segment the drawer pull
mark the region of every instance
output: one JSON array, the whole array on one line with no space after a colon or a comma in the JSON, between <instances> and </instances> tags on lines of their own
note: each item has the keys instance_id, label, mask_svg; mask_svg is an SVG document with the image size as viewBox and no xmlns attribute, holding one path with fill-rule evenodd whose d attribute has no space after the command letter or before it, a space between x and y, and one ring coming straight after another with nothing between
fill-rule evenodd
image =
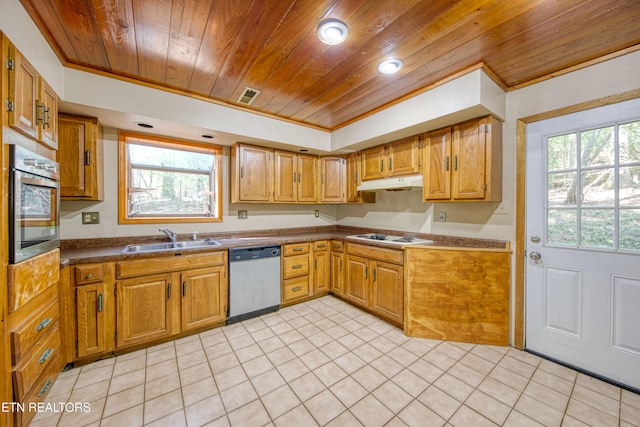
<instances>
[{"instance_id":1,"label":"drawer pull","mask_svg":"<svg viewBox=\"0 0 640 427\"><path fill-rule=\"evenodd\" d=\"M303 265L302 264L298 264L296 265L292 265L291 268L294 269L299 269L303 267Z\"/></svg>"},{"instance_id":2,"label":"drawer pull","mask_svg":"<svg viewBox=\"0 0 640 427\"><path fill-rule=\"evenodd\" d=\"M316 245L318 248L325 248L326 246L326 244L320 244Z\"/></svg>"},{"instance_id":3,"label":"drawer pull","mask_svg":"<svg viewBox=\"0 0 640 427\"><path fill-rule=\"evenodd\" d=\"M39 363L42 364L47 361L49 357L50 357L54 350L53 348L48 348L42 355L39 359Z\"/></svg>"},{"instance_id":4,"label":"drawer pull","mask_svg":"<svg viewBox=\"0 0 640 427\"><path fill-rule=\"evenodd\" d=\"M104 311L103 310L103 296L104 295L100 294L98 296L97 306L98 305L97 311L100 312Z\"/></svg>"},{"instance_id":5,"label":"drawer pull","mask_svg":"<svg viewBox=\"0 0 640 427\"><path fill-rule=\"evenodd\" d=\"M293 288L290 290L293 292L301 291L304 288L301 286L297 286Z\"/></svg>"},{"instance_id":6,"label":"drawer pull","mask_svg":"<svg viewBox=\"0 0 640 427\"><path fill-rule=\"evenodd\" d=\"M37 326L37 328L36 328L38 332L45 328L52 320L52 318L48 318L50 317L43 319Z\"/></svg>"},{"instance_id":7,"label":"drawer pull","mask_svg":"<svg viewBox=\"0 0 640 427\"><path fill-rule=\"evenodd\" d=\"M85 279L91 279L93 278L93 274L92 273L88 273L85 277Z\"/></svg>"},{"instance_id":8,"label":"drawer pull","mask_svg":"<svg viewBox=\"0 0 640 427\"><path fill-rule=\"evenodd\" d=\"M295 252L299 252L303 250L303 248L301 247L297 247L293 248L293 251Z\"/></svg>"},{"instance_id":9,"label":"drawer pull","mask_svg":"<svg viewBox=\"0 0 640 427\"><path fill-rule=\"evenodd\" d=\"M47 393L48 389L49 389L53 382L51 379L48 379L38 394L38 397L42 397L43 395Z\"/></svg>"}]
</instances>

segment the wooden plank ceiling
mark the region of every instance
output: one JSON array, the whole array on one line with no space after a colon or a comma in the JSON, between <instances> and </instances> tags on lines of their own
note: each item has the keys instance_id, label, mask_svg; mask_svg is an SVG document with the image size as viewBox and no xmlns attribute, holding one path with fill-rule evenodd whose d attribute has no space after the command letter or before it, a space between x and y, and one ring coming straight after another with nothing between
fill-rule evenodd
<instances>
[{"instance_id":1,"label":"wooden plank ceiling","mask_svg":"<svg viewBox=\"0 0 640 427\"><path fill-rule=\"evenodd\" d=\"M482 62L510 89L612 55L640 48L640 0L424 0L20 0L65 65L125 78L184 92L234 106L246 86L261 91L248 109L328 130L335 129ZM325 18L339 18L350 27L349 37L343 44L331 46L321 43L316 36L317 24ZM405 64L397 75L381 76L376 70L377 63L389 57L399 57Z\"/></svg>"}]
</instances>

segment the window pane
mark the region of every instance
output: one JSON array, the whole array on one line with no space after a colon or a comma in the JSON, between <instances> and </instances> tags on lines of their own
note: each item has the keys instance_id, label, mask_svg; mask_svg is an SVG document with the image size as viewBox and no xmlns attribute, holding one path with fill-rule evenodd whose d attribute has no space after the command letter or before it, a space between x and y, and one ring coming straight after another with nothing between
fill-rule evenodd
<instances>
[{"instance_id":1,"label":"window pane","mask_svg":"<svg viewBox=\"0 0 640 427\"><path fill-rule=\"evenodd\" d=\"M210 216L214 213L210 212L211 204L209 175L182 173L168 172L153 170L131 169L131 182L133 189L130 196L129 216L151 215L160 216L168 215L175 216L191 215L202 216Z\"/></svg>"},{"instance_id":2,"label":"window pane","mask_svg":"<svg viewBox=\"0 0 640 427\"><path fill-rule=\"evenodd\" d=\"M561 206L576 206L576 201L577 183L576 179L577 175L575 172L570 172L566 173L548 173L548 207Z\"/></svg>"},{"instance_id":3,"label":"window pane","mask_svg":"<svg viewBox=\"0 0 640 427\"><path fill-rule=\"evenodd\" d=\"M560 170L573 169L576 167L577 149L577 138L575 133L563 135L548 138L547 147L547 163L549 171Z\"/></svg>"},{"instance_id":4,"label":"window pane","mask_svg":"<svg viewBox=\"0 0 640 427\"><path fill-rule=\"evenodd\" d=\"M621 125L619 128L619 158L620 164L625 164L635 162L640 162L640 121L639 121Z\"/></svg>"},{"instance_id":5,"label":"window pane","mask_svg":"<svg viewBox=\"0 0 640 427\"><path fill-rule=\"evenodd\" d=\"M613 207L615 198L615 184L614 180L615 172L614 168L605 168L587 171L582 173L582 205L589 206L608 206Z\"/></svg>"},{"instance_id":6,"label":"window pane","mask_svg":"<svg viewBox=\"0 0 640 427\"><path fill-rule=\"evenodd\" d=\"M619 212L620 230L619 234L620 246L621 249L630 250L640 250L640 210L636 209L621 209Z\"/></svg>"},{"instance_id":7,"label":"window pane","mask_svg":"<svg viewBox=\"0 0 640 427\"><path fill-rule=\"evenodd\" d=\"M621 167L619 173L619 202L620 206L640 206L640 166L636 166L634 167Z\"/></svg>"},{"instance_id":8,"label":"window pane","mask_svg":"<svg viewBox=\"0 0 640 427\"><path fill-rule=\"evenodd\" d=\"M602 128L581 132L581 164L583 167L607 165L611 165L615 163L614 140L614 127L611 126Z\"/></svg>"},{"instance_id":9,"label":"window pane","mask_svg":"<svg viewBox=\"0 0 640 427\"><path fill-rule=\"evenodd\" d=\"M600 248L614 248L615 240L614 230L615 218L614 209L584 209L581 213L581 246L585 247Z\"/></svg>"},{"instance_id":10,"label":"window pane","mask_svg":"<svg viewBox=\"0 0 640 427\"><path fill-rule=\"evenodd\" d=\"M146 145L129 143L129 159L131 164L179 169L197 170L207 172L211 171L214 160L214 156L210 154Z\"/></svg>"},{"instance_id":11,"label":"window pane","mask_svg":"<svg viewBox=\"0 0 640 427\"><path fill-rule=\"evenodd\" d=\"M577 214L575 209L566 209L562 210L554 209L548 209L547 230L547 242L551 244L562 245L569 245L573 246L577 245Z\"/></svg>"}]
</instances>

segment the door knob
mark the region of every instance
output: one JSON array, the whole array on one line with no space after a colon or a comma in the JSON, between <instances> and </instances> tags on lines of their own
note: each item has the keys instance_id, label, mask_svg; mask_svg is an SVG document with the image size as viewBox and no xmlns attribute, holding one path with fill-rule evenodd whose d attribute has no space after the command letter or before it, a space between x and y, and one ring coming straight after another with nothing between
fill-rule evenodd
<instances>
[{"instance_id":1,"label":"door knob","mask_svg":"<svg viewBox=\"0 0 640 427\"><path fill-rule=\"evenodd\" d=\"M536 251L532 251L529 256L532 260L537 261L541 259L542 257L540 253Z\"/></svg>"}]
</instances>

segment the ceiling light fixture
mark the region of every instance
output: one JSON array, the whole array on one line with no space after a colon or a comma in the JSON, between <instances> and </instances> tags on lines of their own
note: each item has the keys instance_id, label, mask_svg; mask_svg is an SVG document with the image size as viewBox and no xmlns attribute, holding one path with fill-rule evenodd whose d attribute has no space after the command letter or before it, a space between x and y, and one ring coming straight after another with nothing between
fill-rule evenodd
<instances>
[{"instance_id":1,"label":"ceiling light fixture","mask_svg":"<svg viewBox=\"0 0 640 427\"><path fill-rule=\"evenodd\" d=\"M142 122L135 122L133 123L140 127L147 128L147 129L154 128L154 125L148 123Z\"/></svg>"},{"instance_id":2,"label":"ceiling light fixture","mask_svg":"<svg viewBox=\"0 0 640 427\"><path fill-rule=\"evenodd\" d=\"M382 74L393 74L397 72L401 69L403 65L403 61L397 58L390 58L392 59L387 59L379 63L377 67L377 71Z\"/></svg>"},{"instance_id":3,"label":"ceiling light fixture","mask_svg":"<svg viewBox=\"0 0 640 427\"><path fill-rule=\"evenodd\" d=\"M338 44L342 42L347 38L349 31L347 25L342 21L335 19L327 19L320 22L317 29L318 38L323 42L330 45Z\"/></svg>"},{"instance_id":4,"label":"ceiling light fixture","mask_svg":"<svg viewBox=\"0 0 640 427\"><path fill-rule=\"evenodd\" d=\"M200 134L201 137L205 139L215 139L216 137L215 135L209 134Z\"/></svg>"}]
</instances>

